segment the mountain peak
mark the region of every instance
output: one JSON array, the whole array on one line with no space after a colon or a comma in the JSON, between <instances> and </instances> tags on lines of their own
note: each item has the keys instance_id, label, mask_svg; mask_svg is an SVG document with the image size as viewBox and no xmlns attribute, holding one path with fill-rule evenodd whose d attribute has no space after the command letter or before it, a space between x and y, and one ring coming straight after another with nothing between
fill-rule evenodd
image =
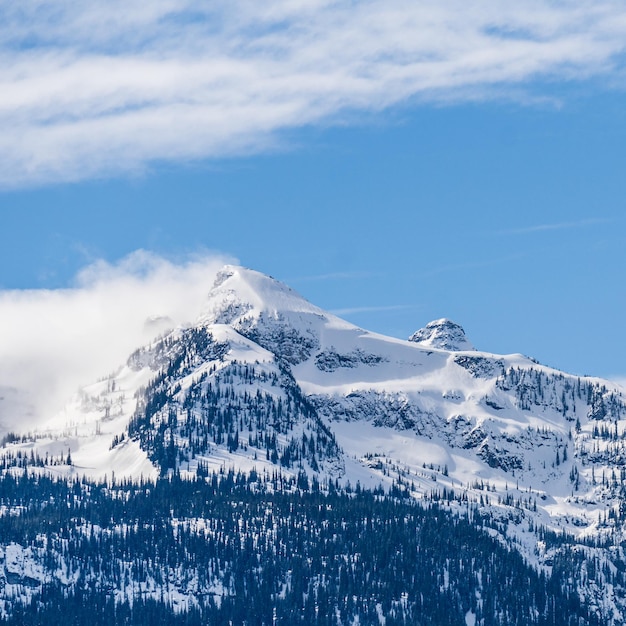
<instances>
[{"instance_id":1,"label":"mountain peak","mask_svg":"<svg viewBox=\"0 0 626 626\"><path fill-rule=\"evenodd\" d=\"M474 346L467 339L463 328L458 324L446 318L442 318L430 322L423 328L415 332L409 339L409 341L422 344L426 346L438 348L453 351L471 351L475 350Z\"/></svg>"},{"instance_id":2,"label":"mountain peak","mask_svg":"<svg viewBox=\"0 0 626 626\"><path fill-rule=\"evenodd\" d=\"M200 320L206 323L220 323L231 324L245 316L257 317L262 312L275 316L278 312L323 313L319 308L314 306L287 285L263 273L240 266L226 264L218 273L210 293Z\"/></svg>"},{"instance_id":3,"label":"mountain peak","mask_svg":"<svg viewBox=\"0 0 626 626\"><path fill-rule=\"evenodd\" d=\"M355 330L354 326L329 314L312 304L285 284L265 274L242 267L229 265L224 267L217 275L214 285L208 295L207 302L199 320L200 325L225 324L291 364L297 364L309 358L321 345L321 336L329 327Z\"/></svg>"}]
</instances>

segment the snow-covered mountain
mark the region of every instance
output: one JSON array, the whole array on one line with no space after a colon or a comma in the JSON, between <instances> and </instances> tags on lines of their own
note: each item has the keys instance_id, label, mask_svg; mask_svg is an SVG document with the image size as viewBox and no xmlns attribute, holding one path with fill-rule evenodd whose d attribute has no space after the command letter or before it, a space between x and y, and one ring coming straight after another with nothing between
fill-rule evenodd
<instances>
[{"instance_id":1,"label":"snow-covered mountain","mask_svg":"<svg viewBox=\"0 0 626 626\"><path fill-rule=\"evenodd\" d=\"M462 327L449 319L443 318L428 323L424 328L417 331L409 337L409 341L415 342L427 346L452 351L468 351L475 350L474 346L468 340Z\"/></svg>"},{"instance_id":2,"label":"snow-covered mountain","mask_svg":"<svg viewBox=\"0 0 626 626\"><path fill-rule=\"evenodd\" d=\"M619 386L601 379L564 374L520 354L498 355L476 350L458 324L446 319L434 321L405 340L391 338L359 328L311 304L287 286L261 273L228 265L219 273L195 325L177 329L132 353L116 372L84 389L41 430L7 434L4 441L3 464L29 466L34 471L69 476L150 478L178 471L183 477L235 470L296 475L303 471L319 480L366 487L401 485L416 499L446 499L451 509L462 512L466 502L476 502L483 514L501 523L500 538L520 551L529 562L549 573L562 548L546 539L546 531L566 533L580 556L580 593L619 621L626 605L618 574L626 560L622 549L626 468L626 401ZM597 563L592 577L589 562Z\"/></svg>"}]
</instances>

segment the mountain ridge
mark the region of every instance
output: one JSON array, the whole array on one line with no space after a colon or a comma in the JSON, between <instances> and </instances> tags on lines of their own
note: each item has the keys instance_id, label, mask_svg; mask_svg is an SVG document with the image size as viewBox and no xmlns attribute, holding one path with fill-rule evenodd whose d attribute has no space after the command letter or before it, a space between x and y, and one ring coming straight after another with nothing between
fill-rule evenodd
<instances>
[{"instance_id":1,"label":"mountain ridge","mask_svg":"<svg viewBox=\"0 0 626 626\"><path fill-rule=\"evenodd\" d=\"M134 352L114 374L84 389L66 410L36 432L14 434L4 441L4 467L27 466L30 471L68 477L155 479L160 476L204 477L233 469L249 474L281 472L294 478L303 472L321 483L390 489L401 485L413 499L426 501L444 494L450 508L461 514L465 502L474 502L485 515L502 522L501 538L540 570L550 573L558 549L546 547L540 528L565 534L581 552L599 560L607 571L617 571L626 560L620 545L626 488L626 404L619 386L600 379L566 374L518 354L498 355L476 350L459 325L445 319L434 321L405 341L361 329L311 304L287 286L254 270L228 265L218 274L196 323L176 329ZM580 590L580 596L622 616L626 606L608 574L600 572L596 586ZM599 545L612 540L612 549L588 546L591 540Z\"/></svg>"}]
</instances>

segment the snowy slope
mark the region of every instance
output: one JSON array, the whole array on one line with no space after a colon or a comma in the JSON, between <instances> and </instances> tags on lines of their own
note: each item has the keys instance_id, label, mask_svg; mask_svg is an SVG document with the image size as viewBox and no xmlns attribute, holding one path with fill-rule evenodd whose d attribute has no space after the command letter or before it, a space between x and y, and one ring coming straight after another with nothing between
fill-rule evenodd
<instances>
[{"instance_id":1,"label":"snowy slope","mask_svg":"<svg viewBox=\"0 0 626 626\"><path fill-rule=\"evenodd\" d=\"M460 326L448 320L436 320L405 341L366 331L312 305L288 287L261 273L228 265L219 274L194 327L177 329L130 355L126 363L108 377L85 389L41 431L20 433L4 445L7 465L19 454L35 457L34 470L68 475L148 477L177 470L184 474L219 472L231 467L245 471L316 474L320 479L369 486L403 484L417 499L445 493L481 504L485 513L503 520L503 537L512 539L529 560L549 570L554 554L539 541L536 531L539 526L567 532L580 540L613 536L626 515L622 502L626 482L626 403L619 386L599 379L570 376L521 355L496 355L475 350ZM597 602L616 603L611 590L590 589ZM612 564L624 556L618 551L600 551L595 557Z\"/></svg>"}]
</instances>

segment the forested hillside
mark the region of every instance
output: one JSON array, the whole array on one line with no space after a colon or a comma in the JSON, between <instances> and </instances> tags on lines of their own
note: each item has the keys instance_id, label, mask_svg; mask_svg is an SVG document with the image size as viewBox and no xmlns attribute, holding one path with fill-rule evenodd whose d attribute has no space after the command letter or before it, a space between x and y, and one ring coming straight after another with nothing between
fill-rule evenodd
<instances>
[{"instance_id":1,"label":"forested hillside","mask_svg":"<svg viewBox=\"0 0 626 626\"><path fill-rule=\"evenodd\" d=\"M152 624L380 624L463 625L600 624L580 603L568 580L567 567L549 578L530 568L516 551L502 545L483 526L491 523L468 509L473 521L453 516L434 501L425 507L416 505L397 487L390 496L361 490L359 486L339 491L334 484L310 483L307 477L236 475L230 472L207 481L171 479L139 484L118 484L54 481L49 478L5 475L0 481L1 504L6 514L0 517L0 543L3 547L4 624Z\"/></svg>"}]
</instances>

